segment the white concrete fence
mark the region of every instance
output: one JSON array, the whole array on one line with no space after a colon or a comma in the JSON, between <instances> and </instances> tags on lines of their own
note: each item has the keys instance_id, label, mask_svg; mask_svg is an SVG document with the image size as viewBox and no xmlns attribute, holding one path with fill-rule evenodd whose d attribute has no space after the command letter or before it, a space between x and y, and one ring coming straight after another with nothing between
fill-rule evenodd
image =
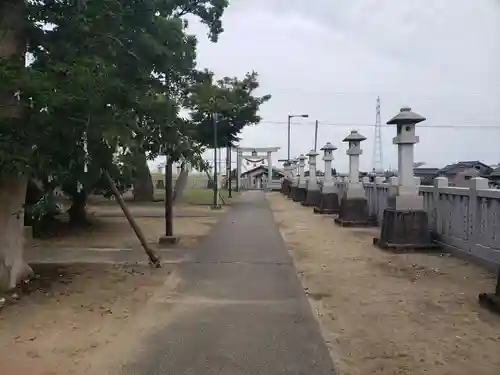
<instances>
[{"instance_id":1,"label":"white concrete fence","mask_svg":"<svg viewBox=\"0 0 500 375\"><path fill-rule=\"evenodd\" d=\"M488 189L488 180L483 178L471 178L469 187L448 187L448 180L444 177L439 177L434 180L434 186L419 186L419 194L424 197L424 207L429 215L429 226L436 238L451 250L479 261L485 265L496 267L500 266L500 189ZM377 223L381 223L384 210L387 206L387 201L391 194L391 189L396 187L398 183L398 177L391 177L387 183L382 177L377 177L374 182L368 182L367 178L362 179L369 207L370 215L377 219ZM347 181L340 179L336 179L335 184L340 200L347 188Z\"/></svg>"}]
</instances>

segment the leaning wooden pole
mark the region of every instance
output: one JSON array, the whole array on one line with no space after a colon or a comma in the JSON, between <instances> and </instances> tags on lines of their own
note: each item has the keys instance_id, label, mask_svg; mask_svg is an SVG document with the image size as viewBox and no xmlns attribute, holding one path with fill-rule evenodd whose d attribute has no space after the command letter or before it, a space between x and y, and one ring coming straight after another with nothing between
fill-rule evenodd
<instances>
[{"instance_id":1,"label":"leaning wooden pole","mask_svg":"<svg viewBox=\"0 0 500 375\"><path fill-rule=\"evenodd\" d=\"M141 243L151 263L157 268L161 268L161 263L159 258L153 250L149 246L141 229L137 224L135 220L129 210L121 194L118 190L114 182L108 172L104 170L104 175L112 191L112 192L120 206L126 217L130 225L134 231L137 237Z\"/></svg>"},{"instance_id":2,"label":"leaning wooden pole","mask_svg":"<svg viewBox=\"0 0 500 375\"><path fill-rule=\"evenodd\" d=\"M205 172L208 178L210 183L215 183L215 182L212 178L212 177L207 169L205 169ZM221 194L220 193L220 189L219 192L219 198L222 202L224 206L226 203Z\"/></svg>"}]
</instances>

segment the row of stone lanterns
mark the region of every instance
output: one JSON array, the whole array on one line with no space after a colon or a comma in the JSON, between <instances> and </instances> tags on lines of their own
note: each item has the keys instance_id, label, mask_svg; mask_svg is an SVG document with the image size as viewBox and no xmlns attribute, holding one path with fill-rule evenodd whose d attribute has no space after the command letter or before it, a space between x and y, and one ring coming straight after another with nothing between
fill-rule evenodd
<instances>
[{"instance_id":1,"label":"row of stone lanterns","mask_svg":"<svg viewBox=\"0 0 500 375\"><path fill-rule=\"evenodd\" d=\"M322 148L325 165L325 174L321 190L316 177L316 159L318 155L313 149L307 154L309 161L309 179L306 180L304 168L306 156L302 155L296 160L289 163L285 167L285 177L282 187L282 193L305 206L313 206L315 213L324 214L338 214L334 221L340 226L370 226L376 224L374 219L369 215L368 204L363 185L359 177L359 160L362 153L361 144L366 138L354 129L343 141L348 143L349 171L347 187L339 203L339 195L332 172L333 153L337 148L329 142ZM403 107L399 114L386 123L397 127L397 133L392 142L398 146L398 170L399 174L398 183L388 200L388 205L384 212L380 237L373 240L379 247L399 249L412 248L427 248L434 247L431 240L427 214L423 206L423 199L419 194L413 175L414 145L420 140L415 134L415 125L425 120L425 118L413 112L407 107ZM298 174L294 173L298 166Z\"/></svg>"},{"instance_id":2,"label":"row of stone lanterns","mask_svg":"<svg viewBox=\"0 0 500 375\"><path fill-rule=\"evenodd\" d=\"M399 251L440 248L432 242L427 213L424 209L423 197L419 195L416 180L413 175L414 155L414 145L420 141L415 130L416 124L426 120L424 117L412 112L411 108L405 107L386 124L397 126L397 134L392 143L398 146L398 171L397 184L393 187L383 214L380 236L374 239L373 243L381 248ZM321 149L324 153L325 170L324 181L320 191L316 176L316 151L308 153L310 170L309 181L305 180L304 169L306 157L302 155L295 161L286 166L282 192L305 206L314 206L314 212L322 214L338 214L334 221L341 226L363 226L374 225L375 221L369 215L368 205L363 184L359 178L359 159L362 154L361 144L366 138L354 130L343 141L348 143L349 169L348 185L339 205L338 193L332 174L333 151L337 149L329 142ZM478 296L481 305L500 314L500 270L498 273L495 293L483 293ZM298 163L298 177L293 173Z\"/></svg>"}]
</instances>

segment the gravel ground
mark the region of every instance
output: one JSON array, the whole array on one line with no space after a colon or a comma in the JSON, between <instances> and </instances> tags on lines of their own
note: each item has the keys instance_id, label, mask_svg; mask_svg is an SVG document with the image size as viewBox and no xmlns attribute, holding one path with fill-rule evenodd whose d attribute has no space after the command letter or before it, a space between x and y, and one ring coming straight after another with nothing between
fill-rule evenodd
<instances>
[{"instance_id":1,"label":"gravel ground","mask_svg":"<svg viewBox=\"0 0 500 375\"><path fill-rule=\"evenodd\" d=\"M165 283L172 271L171 267L165 266L158 270L146 266L90 265L60 265L51 264L33 266L37 277L6 296L8 302L0 311L0 375L61 375L92 372L82 371L102 353L106 353L108 348L120 344L119 335L136 325L136 317L159 288L165 288ZM138 336L135 332L128 340L134 341ZM117 351L116 355L121 355L122 351Z\"/></svg>"},{"instance_id":2,"label":"gravel ground","mask_svg":"<svg viewBox=\"0 0 500 375\"><path fill-rule=\"evenodd\" d=\"M378 233L376 229L350 229L337 227L331 218L313 214L311 208L302 207L277 193L270 193L268 198L284 239L296 265L300 277L321 326L323 334L341 375L395 374L470 375L500 375L500 317L480 308L477 302L477 293L494 291L495 277L474 265L447 255L406 254L395 255L372 246L372 237Z\"/></svg>"}]
</instances>

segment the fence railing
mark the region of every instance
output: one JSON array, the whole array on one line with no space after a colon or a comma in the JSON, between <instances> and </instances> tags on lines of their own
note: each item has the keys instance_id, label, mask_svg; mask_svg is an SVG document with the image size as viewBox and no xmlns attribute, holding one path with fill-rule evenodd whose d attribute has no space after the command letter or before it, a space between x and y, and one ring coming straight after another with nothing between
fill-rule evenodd
<instances>
[{"instance_id":1,"label":"fence railing","mask_svg":"<svg viewBox=\"0 0 500 375\"><path fill-rule=\"evenodd\" d=\"M424 208L428 213L430 228L436 240L456 251L480 261L482 263L496 268L500 267L500 189L489 188L488 180L483 178L472 178L469 182L469 187L450 187L445 176L434 179L434 186L418 185L419 193L424 199ZM391 177L387 183L382 177L377 177L374 182L369 182L365 177L363 181L370 214L380 224L382 220L384 211L387 206L389 197L393 194L398 183L398 177ZM334 182L340 201L348 187L347 179L337 178ZM323 178L318 178L321 187L323 183Z\"/></svg>"},{"instance_id":2,"label":"fence railing","mask_svg":"<svg viewBox=\"0 0 500 375\"><path fill-rule=\"evenodd\" d=\"M500 267L500 189L488 189L488 180L480 178L470 179L470 187L449 187L447 178L441 177L434 180L434 186L419 186L419 193L424 199L424 208L428 213L430 229L436 236L439 241L471 256ZM392 178L392 182L386 183L379 180L373 183L364 183L370 213L380 223L390 195L392 186L397 184L397 178ZM345 183L336 183L339 187L339 198L345 188Z\"/></svg>"}]
</instances>

